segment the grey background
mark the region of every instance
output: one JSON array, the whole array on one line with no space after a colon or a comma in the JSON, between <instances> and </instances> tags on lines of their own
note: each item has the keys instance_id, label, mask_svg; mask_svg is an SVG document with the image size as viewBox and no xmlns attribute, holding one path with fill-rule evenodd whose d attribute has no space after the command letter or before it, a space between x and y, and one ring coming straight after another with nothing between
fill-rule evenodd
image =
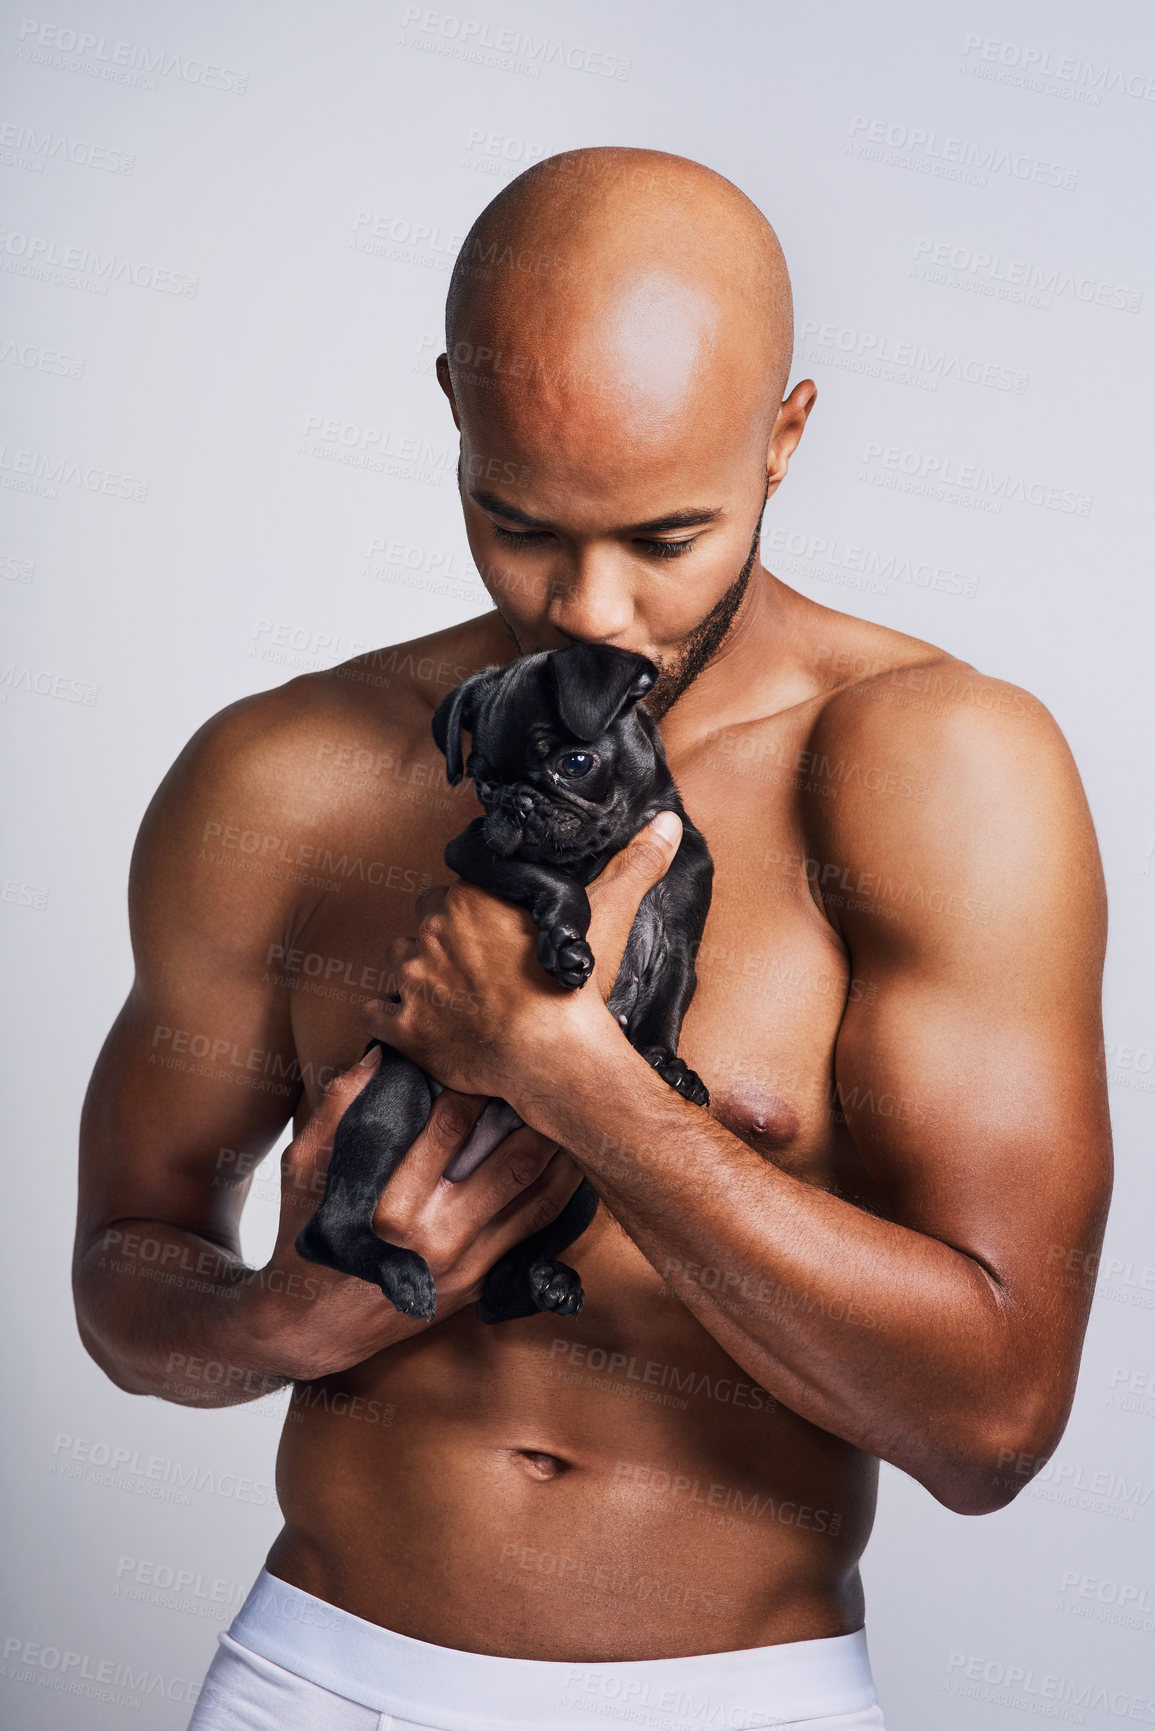
<instances>
[{"instance_id":1,"label":"grey background","mask_svg":"<svg viewBox=\"0 0 1155 1731\"><path fill-rule=\"evenodd\" d=\"M271 1487L281 1397L225 1413L197 1412L118 1393L80 1349L68 1290L77 1114L93 1060L130 983L124 884L135 827L160 777L199 722L235 697L481 610L453 489L453 424L431 374L452 254L479 208L527 160L603 141L662 147L703 160L743 186L777 225L795 278L800 376L816 378L821 397L790 478L765 517L766 563L811 596L937 642L1036 693L1057 715L1082 768L1104 852L1112 905L1106 1024L1118 1158L1117 1186L1075 1411L1055 1460L1010 1509L979 1520L952 1516L911 1480L885 1467L878 1526L866 1558L869 1644L893 1731L1019 1725L1027 1713L1095 1726L1155 1722L1155 1562L1155 1291L1150 1144L1155 1042L1147 963L1155 873L1149 710L1149 391L1155 28L1148 4L777 4L479 0L460 14L361 1L79 5L56 0L44 13L7 8L0 24L3 344L0 715L8 767L0 877L0 925L11 959L6 1008L5 1471L15 1522L6 1554L0 1716L22 1728L182 1726L218 1630L246 1591L279 1524ZM263 1260L275 1220L275 1175L265 1167L245 1216L246 1251ZM936 496L926 483L972 464L989 471L970 491ZM113 1679L119 1702L68 1691L78 1674Z\"/></svg>"}]
</instances>

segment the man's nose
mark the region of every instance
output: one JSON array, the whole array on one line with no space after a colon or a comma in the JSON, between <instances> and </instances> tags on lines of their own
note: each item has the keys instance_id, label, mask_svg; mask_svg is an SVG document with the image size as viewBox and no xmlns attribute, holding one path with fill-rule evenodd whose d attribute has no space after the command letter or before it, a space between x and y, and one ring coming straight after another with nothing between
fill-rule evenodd
<instances>
[{"instance_id":1,"label":"man's nose","mask_svg":"<svg viewBox=\"0 0 1155 1731\"><path fill-rule=\"evenodd\" d=\"M620 559L610 550L587 550L565 572L559 572L554 582L546 617L555 629L578 641L610 642L629 631L633 621L634 607L628 580L623 572Z\"/></svg>"}]
</instances>

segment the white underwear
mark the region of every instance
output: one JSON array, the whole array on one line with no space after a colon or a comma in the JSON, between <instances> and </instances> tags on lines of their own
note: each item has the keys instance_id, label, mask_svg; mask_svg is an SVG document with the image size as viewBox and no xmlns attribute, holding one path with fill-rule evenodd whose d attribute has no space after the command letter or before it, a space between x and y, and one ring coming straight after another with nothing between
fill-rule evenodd
<instances>
[{"instance_id":1,"label":"white underwear","mask_svg":"<svg viewBox=\"0 0 1155 1731\"><path fill-rule=\"evenodd\" d=\"M423 1642L368 1622L283 1582L263 1569L212 1662L187 1731L551 1731L579 1731L628 1726L667 1731L883 1731L863 1629L848 1635L734 1651L654 1660L570 1663L484 1655Z\"/></svg>"}]
</instances>

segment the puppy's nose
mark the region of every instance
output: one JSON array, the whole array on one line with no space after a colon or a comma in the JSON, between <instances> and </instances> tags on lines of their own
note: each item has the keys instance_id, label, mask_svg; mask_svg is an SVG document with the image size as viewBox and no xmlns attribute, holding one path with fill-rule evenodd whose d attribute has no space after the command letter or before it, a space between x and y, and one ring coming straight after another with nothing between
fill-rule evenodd
<instances>
[{"instance_id":1,"label":"puppy's nose","mask_svg":"<svg viewBox=\"0 0 1155 1731\"><path fill-rule=\"evenodd\" d=\"M514 797L514 807L520 818L525 819L532 813L535 803L532 794L527 791L520 791Z\"/></svg>"}]
</instances>

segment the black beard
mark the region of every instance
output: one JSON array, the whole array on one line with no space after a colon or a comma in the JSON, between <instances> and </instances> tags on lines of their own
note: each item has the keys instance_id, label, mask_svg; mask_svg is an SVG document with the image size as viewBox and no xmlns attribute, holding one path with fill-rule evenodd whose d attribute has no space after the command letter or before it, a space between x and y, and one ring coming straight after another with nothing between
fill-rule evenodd
<instances>
[{"instance_id":1,"label":"black beard","mask_svg":"<svg viewBox=\"0 0 1155 1731\"><path fill-rule=\"evenodd\" d=\"M656 722L660 722L672 706L707 666L719 649L728 633L745 594L758 552L761 528L759 519L746 561L734 582L710 611L683 639L677 658L671 663L658 660L660 671L659 678L644 699L644 707Z\"/></svg>"}]
</instances>

